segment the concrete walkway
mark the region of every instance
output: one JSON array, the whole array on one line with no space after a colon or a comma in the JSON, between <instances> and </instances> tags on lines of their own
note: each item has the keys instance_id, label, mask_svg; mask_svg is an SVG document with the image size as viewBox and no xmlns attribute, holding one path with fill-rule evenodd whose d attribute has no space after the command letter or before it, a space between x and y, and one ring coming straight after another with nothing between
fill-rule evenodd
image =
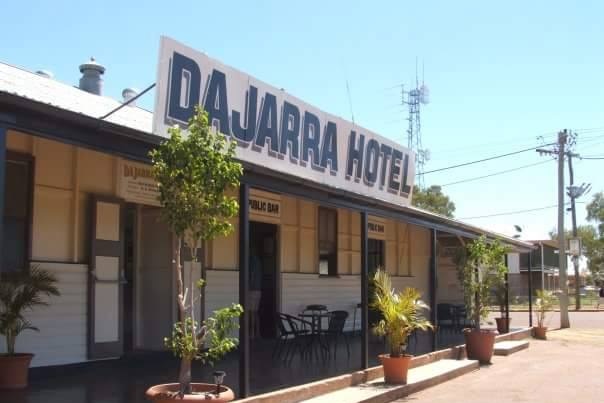
<instances>
[{"instance_id":1,"label":"concrete walkway","mask_svg":"<svg viewBox=\"0 0 604 403\"><path fill-rule=\"evenodd\" d=\"M483 366L480 370L404 398L394 401L399 403L406 402L420 403L424 402L437 403L497 403L502 402L567 403L571 402L592 403L604 402L604 325L599 329L574 330L570 329L553 331L548 334L549 341L531 340L531 348L519 352L509 357L494 357L492 366Z\"/></svg>"}]
</instances>

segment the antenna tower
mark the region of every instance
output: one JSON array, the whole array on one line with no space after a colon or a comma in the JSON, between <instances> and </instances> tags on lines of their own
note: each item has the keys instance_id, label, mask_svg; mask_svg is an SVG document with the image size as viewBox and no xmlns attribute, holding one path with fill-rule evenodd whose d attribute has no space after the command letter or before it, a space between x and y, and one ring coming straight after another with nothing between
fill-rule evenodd
<instances>
[{"instance_id":1,"label":"antenna tower","mask_svg":"<svg viewBox=\"0 0 604 403\"><path fill-rule=\"evenodd\" d=\"M402 104L408 108L408 121L407 138L408 148L414 151L416 155L416 183L420 188L424 189L424 180L423 176L425 163L430 160L430 153L428 149L423 148L421 134L421 106L429 104L429 88L424 84L423 71L422 65L422 81L420 85L417 69L417 60L416 62L416 72L415 87L407 91L403 85L401 92Z\"/></svg>"}]
</instances>

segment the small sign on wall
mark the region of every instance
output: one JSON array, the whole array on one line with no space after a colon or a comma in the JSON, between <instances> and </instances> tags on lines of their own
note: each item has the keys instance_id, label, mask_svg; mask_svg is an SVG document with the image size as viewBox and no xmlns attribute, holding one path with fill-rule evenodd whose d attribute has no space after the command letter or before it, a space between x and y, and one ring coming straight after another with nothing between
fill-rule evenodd
<instances>
[{"instance_id":1,"label":"small sign on wall","mask_svg":"<svg viewBox=\"0 0 604 403\"><path fill-rule=\"evenodd\" d=\"M385 235L385 225L382 223L373 221L369 221L368 224L368 233L372 235L376 235L383 236Z\"/></svg>"},{"instance_id":2,"label":"small sign on wall","mask_svg":"<svg viewBox=\"0 0 604 403\"><path fill-rule=\"evenodd\" d=\"M125 200L129 202L153 206L160 206L159 197L159 190L156 181L153 179L152 166L124 160L120 160L118 171L118 195Z\"/></svg>"},{"instance_id":3,"label":"small sign on wall","mask_svg":"<svg viewBox=\"0 0 604 403\"><path fill-rule=\"evenodd\" d=\"M263 197L254 196L250 195L249 200L249 209L250 213L273 218L280 218L281 214L281 204L279 200L275 200Z\"/></svg>"}]
</instances>

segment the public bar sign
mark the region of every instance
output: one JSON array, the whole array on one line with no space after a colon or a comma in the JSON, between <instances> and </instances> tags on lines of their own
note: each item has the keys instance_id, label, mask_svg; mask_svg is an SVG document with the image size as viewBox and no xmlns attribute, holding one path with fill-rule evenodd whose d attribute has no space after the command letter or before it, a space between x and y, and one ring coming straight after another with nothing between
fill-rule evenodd
<instances>
[{"instance_id":1,"label":"public bar sign","mask_svg":"<svg viewBox=\"0 0 604 403\"><path fill-rule=\"evenodd\" d=\"M161 37L153 131L158 136L168 137L168 127L178 124L184 127L199 103L208 112L211 123L216 129L238 142L236 157L242 161L332 187L387 201L399 205L410 205L415 174L415 154L407 148L352 123L324 112L285 92L210 58L204 54L166 37Z\"/></svg>"},{"instance_id":2,"label":"public bar sign","mask_svg":"<svg viewBox=\"0 0 604 403\"><path fill-rule=\"evenodd\" d=\"M120 160L118 167L118 195L125 200L129 202L153 206L160 206L159 195L159 191L157 183L153 178L152 167L148 165L125 160Z\"/></svg>"},{"instance_id":3,"label":"public bar sign","mask_svg":"<svg viewBox=\"0 0 604 403\"><path fill-rule=\"evenodd\" d=\"M281 204L279 200L274 200L267 198L250 195L249 200L249 212L257 214L263 216L274 218L280 218L281 214Z\"/></svg>"}]
</instances>

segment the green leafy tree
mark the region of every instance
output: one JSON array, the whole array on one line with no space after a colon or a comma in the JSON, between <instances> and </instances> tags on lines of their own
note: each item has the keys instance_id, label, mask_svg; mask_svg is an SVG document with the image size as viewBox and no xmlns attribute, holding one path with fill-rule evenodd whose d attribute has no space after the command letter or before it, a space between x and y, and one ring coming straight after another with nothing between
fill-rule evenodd
<instances>
[{"instance_id":1,"label":"green leafy tree","mask_svg":"<svg viewBox=\"0 0 604 403\"><path fill-rule=\"evenodd\" d=\"M594 195L593 199L587 206L587 213L588 211L587 219L596 223L598 227L600 238L604 237L604 192L599 192Z\"/></svg>"},{"instance_id":2,"label":"green leafy tree","mask_svg":"<svg viewBox=\"0 0 604 403\"><path fill-rule=\"evenodd\" d=\"M378 268L373 277L374 297L370 307L377 310L381 313L381 318L375 325L373 329L375 334L382 336L386 336L389 347L391 357L398 357L405 352L406 343L409 336L414 330L424 330L433 329L432 324L422 315L422 310L428 310L429 308L421 299L421 294L417 289L408 287L398 294L393 288L390 277L384 270Z\"/></svg>"},{"instance_id":3,"label":"green leafy tree","mask_svg":"<svg viewBox=\"0 0 604 403\"><path fill-rule=\"evenodd\" d=\"M237 215L239 206L236 198L228 195L228 191L237 188L242 172L242 165L234 160L236 144L212 129L209 125L207 113L198 106L188 125L188 133L184 134L178 126L169 129L170 137L150 153L153 163L153 174L158 183L163 220L169 225L173 233L173 269L177 286L177 301L180 321L175 323L171 337L165 339L165 343L181 360L179 376L180 395L191 394L191 364L194 359L212 363L237 346L237 339L229 336L237 326L235 319L244 311L238 303L217 311L200 326L196 319L195 305L199 298L205 282L190 280L185 287L181 263L181 248L188 247L193 263L197 262L198 251L203 241L230 234L233 230L231 219ZM207 340L210 348L204 348Z\"/></svg>"},{"instance_id":4,"label":"green leafy tree","mask_svg":"<svg viewBox=\"0 0 604 403\"><path fill-rule=\"evenodd\" d=\"M481 321L486 320L489 314L489 297L492 289L497 289L504 282L507 269L504 258L510 249L497 240L491 241L487 240L485 236L481 237L467 244L465 248L461 248L456 259L459 280L463 287L465 303L476 329L480 329Z\"/></svg>"},{"instance_id":5,"label":"green leafy tree","mask_svg":"<svg viewBox=\"0 0 604 403\"><path fill-rule=\"evenodd\" d=\"M451 218L453 217L456 208L454 202L451 201L449 197L442 192L442 187L435 185L433 185L424 190L420 189L418 186L414 186L412 202L413 206L432 212Z\"/></svg>"}]
</instances>

